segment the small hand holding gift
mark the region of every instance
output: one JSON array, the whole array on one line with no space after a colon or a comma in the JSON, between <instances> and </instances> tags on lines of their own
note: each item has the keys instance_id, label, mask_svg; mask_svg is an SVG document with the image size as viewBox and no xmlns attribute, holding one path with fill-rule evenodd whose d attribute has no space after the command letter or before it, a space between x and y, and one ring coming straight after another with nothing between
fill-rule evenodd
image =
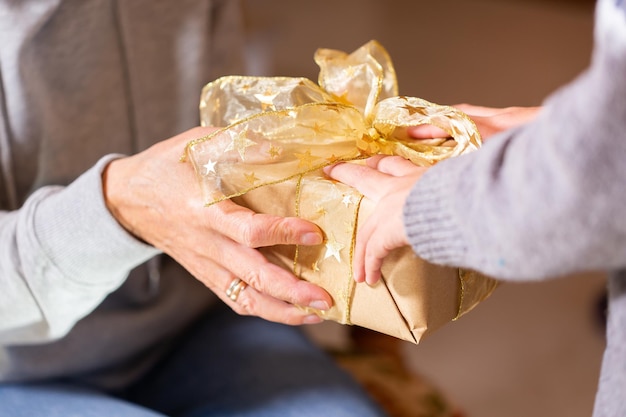
<instances>
[{"instance_id":1,"label":"small hand holding gift","mask_svg":"<svg viewBox=\"0 0 626 417\"><path fill-rule=\"evenodd\" d=\"M353 279L352 260L356 231L370 213L361 202L363 197L356 189L329 179L321 169L343 160L358 163L370 156L380 154L401 156L420 166L429 166L441 160L477 149L482 141L474 123L463 113L451 107L437 105L418 98L398 96L395 73L389 55L377 42L371 41L351 54L325 49L318 50L314 58L321 68L318 85L304 78L230 76L221 78L204 87L200 107L203 125L226 126L205 137L189 142L185 155L193 165L203 189L207 206L228 199L259 212L283 216L297 216L314 222L325 232L326 241L320 246L276 246L264 249L265 255L273 262L291 270L298 276L327 290L336 302L330 310L319 313L323 318L361 326L417 343L424 335L467 312L494 291L496 281L470 271L432 265L418 258L408 246L392 251L382 265L382 279L374 285L357 285ZM411 140L406 129L429 123L446 132L450 137L428 140Z\"/></svg>"}]
</instances>

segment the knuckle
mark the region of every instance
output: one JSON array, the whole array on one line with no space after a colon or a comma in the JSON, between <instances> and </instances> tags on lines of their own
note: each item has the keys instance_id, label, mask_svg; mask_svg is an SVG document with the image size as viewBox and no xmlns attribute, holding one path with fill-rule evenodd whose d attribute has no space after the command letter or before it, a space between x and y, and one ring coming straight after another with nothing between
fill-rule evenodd
<instances>
[{"instance_id":1,"label":"knuckle","mask_svg":"<svg viewBox=\"0 0 626 417\"><path fill-rule=\"evenodd\" d=\"M261 228L256 226L255 224L241 224L240 231L241 243L249 247L253 248L258 246L261 240L262 232Z\"/></svg>"},{"instance_id":2,"label":"knuckle","mask_svg":"<svg viewBox=\"0 0 626 417\"><path fill-rule=\"evenodd\" d=\"M263 291L263 281L259 272L259 270L254 270L252 269L247 271L242 277L242 278L248 285L254 288L259 291Z\"/></svg>"},{"instance_id":3,"label":"knuckle","mask_svg":"<svg viewBox=\"0 0 626 417\"><path fill-rule=\"evenodd\" d=\"M268 282L272 279L271 264L265 263L254 269L249 269L246 273L242 278L247 283L258 291L262 292L266 292L268 286Z\"/></svg>"},{"instance_id":4,"label":"knuckle","mask_svg":"<svg viewBox=\"0 0 626 417\"><path fill-rule=\"evenodd\" d=\"M298 243L302 228L302 225L299 219L285 217L283 218L279 218L274 221L268 223L265 228L267 241L273 244L294 244Z\"/></svg>"},{"instance_id":5,"label":"knuckle","mask_svg":"<svg viewBox=\"0 0 626 417\"><path fill-rule=\"evenodd\" d=\"M265 215L255 214L253 218L257 221L250 223L246 232L246 241L249 247L258 247L279 244L285 244L294 243L297 235L297 230L292 223L292 219L285 217L274 217Z\"/></svg>"},{"instance_id":6,"label":"knuckle","mask_svg":"<svg viewBox=\"0 0 626 417\"><path fill-rule=\"evenodd\" d=\"M379 260L378 256L374 251L370 249L365 254L365 261L366 265L370 266L376 264Z\"/></svg>"},{"instance_id":7,"label":"knuckle","mask_svg":"<svg viewBox=\"0 0 626 417\"><path fill-rule=\"evenodd\" d=\"M251 297L247 294L242 294L238 301L238 305L242 311L241 315L256 315L257 309L257 304L254 298L255 297Z\"/></svg>"}]
</instances>

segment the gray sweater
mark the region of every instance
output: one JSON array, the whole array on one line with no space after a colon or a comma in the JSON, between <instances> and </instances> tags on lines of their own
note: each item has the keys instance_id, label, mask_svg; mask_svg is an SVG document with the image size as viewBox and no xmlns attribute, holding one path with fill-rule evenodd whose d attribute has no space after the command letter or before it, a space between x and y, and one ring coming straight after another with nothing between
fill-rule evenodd
<instances>
[{"instance_id":1,"label":"gray sweater","mask_svg":"<svg viewBox=\"0 0 626 417\"><path fill-rule=\"evenodd\" d=\"M0 223L0 381L36 380L61 376L83 378L104 387L121 387L138 375L167 347L167 342L213 303L216 297L172 261L128 234L107 211L102 197L101 172L106 163L119 155L134 153L198 124L198 106L201 87L218 76L240 72L240 22L237 2L218 0L0 0Z\"/></svg>"},{"instance_id":2,"label":"gray sweater","mask_svg":"<svg viewBox=\"0 0 626 417\"><path fill-rule=\"evenodd\" d=\"M609 272L609 316L606 348L594 416L626 416L626 217L623 212L626 205L626 43L626 4L621 0L599 0L596 10L595 47L590 68L575 80L549 97L539 117L531 123L491 138L479 152L442 162L428 171L412 190L405 206L405 225L410 242L418 255L433 262L475 269L504 280L540 280L576 272L601 270Z\"/></svg>"}]
</instances>

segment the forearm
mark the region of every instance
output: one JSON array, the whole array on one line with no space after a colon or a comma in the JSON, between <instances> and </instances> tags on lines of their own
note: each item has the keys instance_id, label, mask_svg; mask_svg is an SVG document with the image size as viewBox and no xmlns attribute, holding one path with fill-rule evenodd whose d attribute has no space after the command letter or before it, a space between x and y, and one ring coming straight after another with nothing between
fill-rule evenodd
<instances>
[{"instance_id":1,"label":"forearm","mask_svg":"<svg viewBox=\"0 0 626 417\"><path fill-rule=\"evenodd\" d=\"M159 252L155 249L138 241L121 228L107 210L103 202L100 174L108 159L103 159L94 167L67 187L45 187L34 193L18 211L3 213L0 219L0 251L3 261L0 267L0 343L31 342L59 337L69 330L74 323L95 308L103 298L122 283L131 269Z\"/></svg>"}]
</instances>

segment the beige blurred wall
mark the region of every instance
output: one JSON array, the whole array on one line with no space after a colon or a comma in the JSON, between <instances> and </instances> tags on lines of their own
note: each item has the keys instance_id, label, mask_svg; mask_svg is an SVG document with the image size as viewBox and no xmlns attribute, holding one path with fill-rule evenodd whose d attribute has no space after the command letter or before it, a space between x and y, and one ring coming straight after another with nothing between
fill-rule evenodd
<instances>
[{"instance_id":1,"label":"beige blurred wall","mask_svg":"<svg viewBox=\"0 0 626 417\"><path fill-rule=\"evenodd\" d=\"M317 77L317 67L313 61L313 52L320 47L351 51L371 39L377 39L388 49L396 67L401 94L421 97L442 104L466 102L493 106L536 105L551 91L575 77L589 62L592 39L592 1L441 0L437 1L403 0L326 0L306 1L284 0L245 0L249 31L249 55L252 59L251 71L257 74Z\"/></svg>"}]
</instances>

